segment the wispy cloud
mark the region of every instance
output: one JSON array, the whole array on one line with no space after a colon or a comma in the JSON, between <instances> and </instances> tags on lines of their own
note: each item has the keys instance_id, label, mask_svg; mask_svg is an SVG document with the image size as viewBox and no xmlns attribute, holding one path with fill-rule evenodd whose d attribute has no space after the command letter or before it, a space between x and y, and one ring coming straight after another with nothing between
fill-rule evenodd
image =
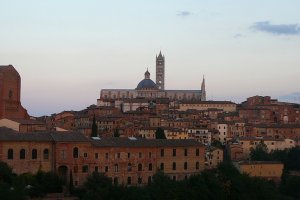
<instances>
[{"instance_id":1,"label":"wispy cloud","mask_svg":"<svg viewBox=\"0 0 300 200\"><path fill-rule=\"evenodd\" d=\"M193 13L188 11L179 11L176 15L179 17L187 17L193 15Z\"/></svg>"},{"instance_id":2,"label":"wispy cloud","mask_svg":"<svg viewBox=\"0 0 300 200\"><path fill-rule=\"evenodd\" d=\"M250 27L251 29L264 32L277 35L300 35L300 26L297 24L272 24L268 21L262 21L260 22L256 22Z\"/></svg>"},{"instance_id":3,"label":"wispy cloud","mask_svg":"<svg viewBox=\"0 0 300 200\"><path fill-rule=\"evenodd\" d=\"M240 34L235 34L233 37L233 38L238 39L245 37L244 35Z\"/></svg>"}]
</instances>

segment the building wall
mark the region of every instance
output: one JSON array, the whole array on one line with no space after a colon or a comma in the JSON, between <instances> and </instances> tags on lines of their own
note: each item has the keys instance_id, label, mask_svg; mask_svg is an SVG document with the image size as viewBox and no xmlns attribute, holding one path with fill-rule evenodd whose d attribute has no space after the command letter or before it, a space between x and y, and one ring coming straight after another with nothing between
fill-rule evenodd
<instances>
[{"instance_id":1,"label":"building wall","mask_svg":"<svg viewBox=\"0 0 300 200\"><path fill-rule=\"evenodd\" d=\"M16 131L20 131L20 124L14 121L4 118L2 119L0 119L0 127L6 127L12 129Z\"/></svg>"},{"instance_id":2,"label":"building wall","mask_svg":"<svg viewBox=\"0 0 300 200\"><path fill-rule=\"evenodd\" d=\"M31 173L35 173L39 170L44 170L42 171L48 172L53 170L53 147L51 142L18 142L8 141L6 142L0 141L0 150L1 154L0 156L0 160L7 163L13 170L13 172L17 174L21 174L30 172ZM43 155L43 151L46 149L50 150L49 151L49 155L48 159L45 159ZM13 151L13 159L8 159L8 149L12 149ZM20 159L20 153L21 149L25 149L25 159ZM36 159L32 159L32 152L33 148L37 150L37 157Z\"/></svg>"},{"instance_id":3,"label":"building wall","mask_svg":"<svg viewBox=\"0 0 300 200\"><path fill-rule=\"evenodd\" d=\"M179 104L179 106L178 110L183 111L185 111L189 109L201 110L216 109L221 109L226 112L235 112L236 110L236 104L232 103L228 103L210 102L204 102L206 101L197 103L192 103L184 102Z\"/></svg>"}]
</instances>

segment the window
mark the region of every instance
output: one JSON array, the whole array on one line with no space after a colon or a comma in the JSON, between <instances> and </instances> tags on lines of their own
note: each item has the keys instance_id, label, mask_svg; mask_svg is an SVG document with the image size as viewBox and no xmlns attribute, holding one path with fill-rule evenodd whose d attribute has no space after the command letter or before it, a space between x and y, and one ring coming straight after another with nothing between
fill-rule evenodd
<instances>
[{"instance_id":1,"label":"window","mask_svg":"<svg viewBox=\"0 0 300 200\"><path fill-rule=\"evenodd\" d=\"M176 162L173 162L172 165L172 170L176 170Z\"/></svg>"},{"instance_id":2,"label":"window","mask_svg":"<svg viewBox=\"0 0 300 200\"><path fill-rule=\"evenodd\" d=\"M188 150L186 149L184 149L184 156L188 156Z\"/></svg>"},{"instance_id":3,"label":"window","mask_svg":"<svg viewBox=\"0 0 300 200\"><path fill-rule=\"evenodd\" d=\"M20 152L20 159L25 159L25 149L21 149Z\"/></svg>"},{"instance_id":4,"label":"window","mask_svg":"<svg viewBox=\"0 0 300 200\"><path fill-rule=\"evenodd\" d=\"M163 171L164 169L164 163L161 163L160 166L160 170Z\"/></svg>"},{"instance_id":5,"label":"window","mask_svg":"<svg viewBox=\"0 0 300 200\"><path fill-rule=\"evenodd\" d=\"M13 95L13 94L12 90L9 90L9 95L8 93L9 99L12 99Z\"/></svg>"},{"instance_id":6,"label":"window","mask_svg":"<svg viewBox=\"0 0 300 200\"><path fill-rule=\"evenodd\" d=\"M196 152L196 156L199 156L199 149L197 147Z\"/></svg>"},{"instance_id":7,"label":"window","mask_svg":"<svg viewBox=\"0 0 300 200\"><path fill-rule=\"evenodd\" d=\"M161 157L164 157L164 149L161 149L161 153L160 151Z\"/></svg>"},{"instance_id":8,"label":"window","mask_svg":"<svg viewBox=\"0 0 300 200\"><path fill-rule=\"evenodd\" d=\"M109 156L108 153L105 153L105 157L107 160Z\"/></svg>"},{"instance_id":9,"label":"window","mask_svg":"<svg viewBox=\"0 0 300 200\"><path fill-rule=\"evenodd\" d=\"M173 149L173 156L176 156L176 149Z\"/></svg>"},{"instance_id":10,"label":"window","mask_svg":"<svg viewBox=\"0 0 300 200\"><path fill-rule=\"evenodd\" d=\"M84 158L87 158L88 156L88 154L86 153L84 153Z\"/></svg>"},{"instance_id":11,"label":"window","mask_svg":"<svg viewBox=\"0 0 300 200\"><path fill-rule=\"evenodd\" d=\"M118 172L118 164L115 164L114 167L114 172Z\"/></svg>"},{"instance_id":12,"label":"window","mask_svg":"<svg viewBox=\"0 0 300 200\"><path fill-rule=\"evenodd\" d=\"M84 165L83 167L82 165L82 171L83 173L87 173L88 171L88 165Z\"/></svg>"},{"instance_id":13,"label":"window","mask_svg":"<svg viewBox=\"0 0 300 200\"><path fill-rule=\"evenodd\" d=\"M142 164L138 164L138 171L142 171Z\"/></svg>"},{"instance_id":14,"label":"window","mask_svg":"<svg viewBox=\"0 0 300 200\"><path fill-rule=\"evenodd\" d=\"M79 151L77 147L73 148L73 158L78 158Z\"/></svg>"},{"instance_id":15,"label":"window","mask_svg":"<svg viewBox=\"0 0 300 200\"><path fill-rule=\"evenodd\" d=\"M108 166L105 166L105 172L108 172L108 168L109 170Z\"/></svg>"},{"instance_id":16,"label":"window","mask_svg":"<svg viewBox=\"0 0 300 200\"><path fill-rule=\"evenodd\" d=\"M131 185L131 177L128 177L127 180L127 184L130 185Z\"/></svg>"},{"instance_id":17,"label":"window","mask_svg":"<svg viewBox=\"0 0 300 200\"><path fill-rule=\"evenodd\" d=\"M152 153L150 151L148 154L149 158L153 157L152 156Z\"/></svg>"},{"instance_id":18,"label":"window","mask_svg":"<svg viewBox=\"0 0 300 200\"><path fill-rule=\"evenodd\" d=\"M138 184L142 184L142 177L138 177Z\"/></svg>"},{"instance_id":19,"label":"window","mask_svg":"<svg viewBox=\"0 0 300 200\"><path fill-rule=\"evenodd\" d=\"M143 153L139 152L139 158L142 158L142 154Z\"/></svg>"},{"instance_id":20,"label":"window","mask_svg":"<svg viewBox=\"0 0 300 200\"><path fill-rule=\"evenodd\" d=\"M114 157L119 159L120 157L120 153L118 153L115 155L116 156Z\"/></svg>"},{"instance_id":21,"label":"window","mask_svg":"<svg viewBox=\"0 0 300 200\"><path fill-rule=\"evenodd\" d=\"M97 153L95 153L95 159L98 159L99 158L99 154Z\"/></svg>"},{"instance_id":22,"label":"window","mask_svg":"<svg viewBox=\"0 0 300 200\"><path fill-rule=\"evenodd\" d=\"M150 175L148 178L148 183L149 185L152 181L152 177Z\"/></svg>"},{"instance_id":23,"label":"window","mask_svg":"<svg viewBox=\"0 0 300 200\"><path fill-rule=\"evenodd\" d=\"M61 159L66 159L66 155L65 150L61 150Z\"/></svg>"},{"instance_id":24,"label":"window","mask_svg":"<svg viewBox=\"0 0 300 200\"><path fill-rule=\"evenodd\" d=\"M73 168L74 172L74 173L78 173L78 166L74 166L74 170Z\"/></svg>"},{"instance_id":25,"label":"window","mask_svg":"<svg viewBox=\"0 0 300 200\"><path fill-rule=\"evenodd\" d=\"M95 170L93 171L98 172L99 170L98 166L95 166Z\"/></svg>"},{"instance_id":26,"label":"window","mask_svg":"<svg viewBox=\"0 0 300 200\"><path fill-rule=\"evenodd\" d=\"M187 166L188 166L187 162L184 162L184 170L187 170Z\"/></svg>"},{"instance_id":27,"label":"window","mask_svg":"<svg viewBox=\"0 0 300 200\"><path fill-rule=\"evenodd\" d=\"M176 176L174 176L172 177L173 181L176 181Z\"/></svg>"},{"instance_id":28,"label":"window","mask_svg":"<svg viewBox=\"0 0 300 200\"><path fill-rule=\"evenodd\" d=\"M8 149L7 158L7 159L12 160L13 160L13 149Z\"/></svg>"},{"instance_id":29,"label":"window","mask_svg":"<svg viewBox=\"0 0 300 200\"><path fill-rule=\"evenodd\" d=\"M32 152L32 159L37 159L37 149L33 149Z\"/></svg>"},{"instance_id":30,"label":"window","mask_svg":"<svg viewBox=\"0 0 300 200\"><path fill-rule=\"evenodd\" d=\"M129 163L128 162L127 171L132 171L132 165L133 164Z\"/></svg>"},{"instance_id":31,"label":"window","mask_svg":"<svg viewBox=\"0 0 300 200\"><path fill-rule=\"evenodd\" d=\"M152 171L152 167L153 169L152 163L149 163L148 168L149 171Z\"/></svg>"},{"instance_id":32,"label":"window","mask_svg":"<svg viewBox=\"0 0 300 200\"><path fill-rule=\"evenodd\" d=\"M130 158L131 156L131 154L129 152L127 157Z\"/></svg>"},{"instance_id":33,"label":"window","mask_svg":"<svg viewBox=\"0 0 300 200\"><path fill-rule=\"evenodd\" d=\"M196 170L199 170L199 162L197 160L196 165Z\"/></svg>"},{"instance_id":34,"label":"window","mask_svg":"<svg viewBox=\"0 0 300 200\"><path fill-rule=\"evenodd\" d=\"M49 159L49 150L48 149L44 149L43 154L43 158L45 159Z\"/></svg>"}]
</instances>

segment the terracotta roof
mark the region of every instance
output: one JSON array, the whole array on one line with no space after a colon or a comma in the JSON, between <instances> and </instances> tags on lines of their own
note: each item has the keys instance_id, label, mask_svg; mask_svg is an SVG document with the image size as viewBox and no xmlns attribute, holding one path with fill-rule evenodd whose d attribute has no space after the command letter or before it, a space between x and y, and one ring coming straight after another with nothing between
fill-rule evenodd
<instances>
[{"instance_id":1,"label":"terracotta roof","mask_svg":"<svg viewBox=\"0 0 300 200\"><path fill-rule=\"evenodd\" d=\"M199 146L204 146L195 140L187 139L182 140L178 139L179 140L175 139L170 140L166 139L152 139L150 140L142 138L136 138L132 139L126 138L102 138L99 140L93 140L92 142L94 146L99 147L178 147Z\"/></svg>"}]
</instances>

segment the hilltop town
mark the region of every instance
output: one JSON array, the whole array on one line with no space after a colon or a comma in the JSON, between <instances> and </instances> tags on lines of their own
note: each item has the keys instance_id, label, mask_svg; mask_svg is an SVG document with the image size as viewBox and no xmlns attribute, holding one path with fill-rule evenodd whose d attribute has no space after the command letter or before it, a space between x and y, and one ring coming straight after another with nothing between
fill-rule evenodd
<instances>
[{"instance_id":1,"label":"hilltop town","mask_svg":"<svg viewBox=\"0 0 300 200\"><path fill-rule=\"evenodd\" d=\"M65 183L80 187L93 172L99 172L110 178L114 184L120 184L130 186L144 186L152 182L154 174L162 172L175 181L185 180L194 175L200 174L205 170L215 169L225 161L231 161L240 172L259 177L279 183L286 167L284 161L268 159L255 159L255 149L263 150L265 154L295 148L300 145L300 104L281 102L268 96L251 96L241 103L226 101L206 100L206 90L204 77L195 82L199 85L199 90L165 90L165 58L160 51L156 58L156 82L152 81L148 69L144 75L144 79L137 83L137 87L132 89L101 89L99 99L95 100L96 104L79 111L64 111L47 116L36 117L28 115L27 111L22 105L20 100L21 86L21 76L12 65L0 66L0 160L8 164L14 173L19 174L30 173L34 174L41 170L47 172L55 172ZM297 170L291 169L291 173L298 173Z\"/></svg>"}]
</instances>

